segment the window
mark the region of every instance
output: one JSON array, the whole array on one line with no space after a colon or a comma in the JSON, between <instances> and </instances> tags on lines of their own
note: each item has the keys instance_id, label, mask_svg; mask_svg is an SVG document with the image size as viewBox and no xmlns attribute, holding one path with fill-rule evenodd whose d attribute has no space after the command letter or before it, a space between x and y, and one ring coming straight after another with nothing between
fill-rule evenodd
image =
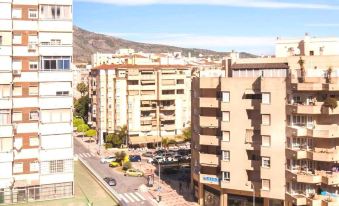
<instances>
[{"instance_id":1,"label":"window","mask_svg":"<svg viewBox=\"0 0 339 206\"><path fill-rule=\"evenodd\" d=\"M270 136L262 136L262 146L265 147L270 147L270 142L271 144L270 140L271 142Z\"/></svg>"},{"instance_id":2,"label":"window","mask_svg":"<svg viewBox=\"0 0 339 206\"><path fill-rule=\"evenodd\" d=\"M68 96L69 95L69 91L57 91L56 94L56 96Z\"/></svg>"},{"instance_id":3,"label":"window","mask_svg":"<svg viewBox=\"0 0 339 206\"><path fill-rule=\"evenodd\" d=\"M17 149L21 149L23 145L23 138L21 137L16 137L14 140L14 147Z\"/></svg>"},{"instance_id":4,"label":"window","mask_svg":"<svg viewBox=\"0 0 339 206\"><path fill-rule=\"evenodd\" d=\"M13 44L22 44L22 36L19 34L14 34L13 37Z\"/></svg>"},{"instance_id":5,"label":"window","mask_svg":"<svg viewBox=\"0 0 339 206\"><path fill-rule=\"evenodd\" d=\"M71 6L65 5L40 5L40 18L43 19L71 19L72 15L71 14Z\"/></svg>"},{"instance_id":6,"label":"window","mask_svg":"<svg viewBox=\"0 0 339 206\"><path fill-rule=\"evenodd\" d=\"M38 11L35 9L29 9L28 16L28 18L33 19L39 18L38 17Z\"/></svg>"},{"instance_id":7,"label":"window","mask_svg":"<svg viewBox=\"0 0 339 206\"><path fill-rule=\"evenodd\" d=\"M38 62L31 62L30 60L29 65L29 70L37 70L38 68Z\"/></svg>"},{"instance_id":8,"label":"window","mask_svg":"<svg viewBox=\"0 0 339 206\"><path fill-rule=\"evenodd\" d=\"M177 92L177 94L184 94L184 89L178 89Z\"/></svg>"},{"instance_id":9,"label":"window","mask_svg":"<svg viewBox=\"0 0 339 206\"><path fill-rule=\"evenodd\" d=\"M226 171L224 172L222 172L222 180L225 181L230 181L230 172Z\"/></svg>"},{"instance_id":10,"label":"window","mask_svg":"<svg viewBox=\"0 0 339 206\"><path fill-rule=\"evenodd\" d=\"M266 168L270 168L270 157L262 157L262 167Z\"/></svg>"},{"instance_id":11,"label":"window","mask_svg":"<svg viewBox=\"0 0 339 206\"><path fill-rule=\"evenodd\" d=\"M222 160L226 161L230 161L230 151L222 151Z\"/></svg>"},{"instance_id":12,"label":"window","mask_svg":"<svg viewBox=\"0 0 339 206\"><path fill-rule=\"evenodd\" d=\"M29 145L32 146L39 146L39 138L37 137L30 137L29 140Z\"/></svg>"},{"instance_id":13,"label":"window","mask_svg":"<svg viewBox=\"0 0 339 206\"><path fill-rule=\"evenodd\" d=\"M71 57L42 57L42 60L41 64L42 70L48 70L46 71L55 70L70 70Z\"/></svg>"},{"instance_id":14,"label":"window","mask_svg":"<svg viewBox=\"0 0 339 206\"><path fill-rule=\"evenodd\" d=\"M12 143L13 145L12 140L13 142L12 138L0 138L0 152L10 152L13 148Z\"/></svg>"},{"instance_id":15,"label":"window","mask_svg":"<svg viewBox=\"0 0 339 206\"><path fill-rule=\"evenodd\" d=\"M270 190L270 180L268 179L262 179L262 190Z\"/></svg>"},{"instance_id":16,"label":"window","mask_svg":"<svg viewBox=\"0 0 339 206\"><path fill-rule=\"evenodd\" d=\"M3 43L3 38L4 37L0 36L0 45L4 44Z\"/></svg>"},{"instance_id":17,"label":"window","mask_svg":"<svg viewBox=\"0 0 339 206\"><path fill-rule=\"evenodd\" d=\"M0 99L3 98L9 98L10 96L10 92L11 88L10 85L0 85Z\"/></svg>"},{"instance_id":18,"label":"window","mask_svg":"<svg viewBox=\"0 0 339 206\"><path fill-rule=\"evenodd\" d=\"M230 131L223 131L222 137L222 141L229 142L230 140Z\"/></svg>"},{"instance_id":19,"label":"window","mask_svg":"<svg viewBox=\"0 0 339 206\"><path fill-rule=\"evenodd\" d=\"M13 112L13 120L14 122L18 121L22 121L22 112Z\"/></svg>"},{"instance_id":20,"label":"window","mask_svg":"<svg viewBox=\"0 0 339 206\"><path fill-rule=\"evenodd\" d=\"M22 61L20 60L14 60L12 64L13 64L13 70L20 70L18 71L22 70Z\"/></svg>"},{"instance_id":21,"label":"window","mask_svg":"<svg viewBox=\"0 0 339 206\"><path fill-rule=\"evenodd\" d=\"M230 102L230 92L222 92L222 102L226 103Z\"/></svg>"},{"instance_id":22,"label":"window","mask_svg":"<svg viewBox=\"0 0 339 206\"><path fill-rule=\"evenodd\" d=\"M22 18L22 10L20 9L13 9L12 12L12 17L15 18Z\"/></svg>"},{"instance_id":23,"label":"window","mask_svg":"<svg viewBox=\"0 0 339 206\"><path fill-rule=\"evenodd\" d=\"M59 39L51 39L51 45L61 45L61 40Z\"/></svg>"},{"instance_id":24,"label":"window","mask_svg":"<svg viewBox=\"0 0 339 206\"><path fill-rule=\"evenodd\" d=\"M0 110L0 125L10 125L11 123L11 118L9 110Z\"/></svg>"},{"instance_id":25,"label":"window","mask_svg":"<svg viewBox=\"0 0 339 206\"><path fill-rule=\"evenodd\" d=\"M39 120L39 113L37 111L33 111L29 113L29 120Z\"/></svg>"},{"instance_id":26,"label":"window","mask_svg":"<svg viewBox=\"0 0 339 206\"><path fill-rule=\"evenodd\" d=\"M228 112L222 112L222 121L227 122L231 121L230 120L230 112L226 111Z\"/></svg>"},{"instance_id":27,"label":"window","mask_svg":"<svg viewBox=\"0 0 339 206\"><path fill-rule=\"evenodd\" d=\"M184 84L184 79L178 79L177 82L177 84Z\"/></svg>"},{"instance_id":28,"label":"window","mask_svg":"<svg viewBox=\"0 0 339 206\"><path fill-rule=\"evenodd\" d=\"M30 165L30 171L33 172L38 172L39 170L39 162L31 162Z\"/></svg>"},{"instance_id":29,"label":"window","mask_svg":"<svg viewBox=\"0 0 339 206\"><path fill-rule=\"evenodd\" d=\"M52 160L54 161L50 161L50 173L60 173L64 172L64 161L62 160Z\"/></svg>"},{"instance_id":30,"label":"window","mask_svg":"<svg viewBox=\"0 0 339 206\"><path fill-rule=\"evenodd\" d=\"M13 168L13 173L22 173L23 171L23 163L14 163Z\"/></svg>"},{"instance_id":31,"label":"window","mask_svg":"<svg viewBox=\"0 0 339 206\"><path fill-rule=\"evenodd\" d=\"M13 89L13 96L22 96L22 87L20 86L14 86Z\"/></svg>"},{"instance_id":32,"label":"window","mask_svg":"<svg viewBox=\"0 0 339 206\"><path fill-rule=\"evenodd\" d=\"M268 114L263 114L262 117L262 125L269 126L270 124L270 115Z\"/></svg>"},{"instance_id":33,"label":"window","mask_svg":"<svg viewBox=\"0 0 339 206\"><path fill-rule=\"evenodd\" d=\"M29 95L32 96L38 95L38 87L36 86L29 86Z\"/></svg>"},{"instance_id":34,"label":"window","mask_svg":"<svg viewBox=\"0 0 339 206\"><path fill-rule=\"evenodd\" d=\"M270 104L270 93L262 93L262 103L265 104Z\"/></svg>"}]
</instances>

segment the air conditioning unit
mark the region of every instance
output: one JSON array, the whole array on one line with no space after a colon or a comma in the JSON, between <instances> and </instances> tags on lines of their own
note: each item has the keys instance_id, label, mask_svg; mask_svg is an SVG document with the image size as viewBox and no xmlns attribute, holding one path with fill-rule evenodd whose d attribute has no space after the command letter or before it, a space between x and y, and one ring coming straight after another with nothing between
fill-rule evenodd
<instances>
[{"instance_id":1,"label":"air conditioning unit","mask_svg":"<svg viewBox=\"0 0 339 206\"><path fill-rule=\"evenodd\" d=\"M16 76L20 76L21 74L21 70L13 70L13 75Z\"/></svg>"}]
</instances>

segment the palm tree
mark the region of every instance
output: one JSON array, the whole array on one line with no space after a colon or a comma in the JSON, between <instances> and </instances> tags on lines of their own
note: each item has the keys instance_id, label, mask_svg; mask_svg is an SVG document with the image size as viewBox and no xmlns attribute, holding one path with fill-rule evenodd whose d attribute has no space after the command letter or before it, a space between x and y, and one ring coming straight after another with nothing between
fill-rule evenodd
<instances>
[{"instance_id":1,"label":"palm tree","mask_svg":"<svg viewBox=\"0 0 339 206\"><path fill-rule=\"evenodd\" d=\"M301 82L304 82L305 80L305 72L306 74L304 66L305 61L300 57L299 61L298 62L299 66L300 64L301 76Z\"/></svg>"},{"instance_id":2,"label":"palm tree","mask_svg":"<svg viewBox=\"0 0 339 206\"><path fill-rule=\"evenodd\" d=\"M127 138L128 134L128 130L126 125L125 125L121 127L119 127L118 135L122 140L126 140L124 141L126 145L128 144L128 140Z\"/></svg>"},{"instance_id":3,"label":"palm tree","mask_svg":"<svg viewBox=\"0 0 339 206\"><path fill-rule=\"evenodd\" d=\"M166 148L169 146L169 139L167 138L163 138L162 141L162 145L165 149Z\"/></svg>"}]
</instances>

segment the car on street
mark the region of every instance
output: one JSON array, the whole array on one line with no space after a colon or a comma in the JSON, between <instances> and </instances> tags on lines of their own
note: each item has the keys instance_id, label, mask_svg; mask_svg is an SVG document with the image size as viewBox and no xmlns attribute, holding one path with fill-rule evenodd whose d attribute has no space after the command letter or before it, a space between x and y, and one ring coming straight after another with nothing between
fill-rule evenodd
<instances>
[{"instance_id":1,"label":"car on street","mask_svg":"<svg viewBox=\"0 0 339 206\"><path fill-rule=\"evenodd\" d=\"M116 167L120 166L120 162L114 161L113 161L109 163L109 167Z\"/></svg>"},{"instance_id":2,"label":"car on street","mask_svg":"<svg viewBox=\"0 0 339 206\"><path fill-rule=\"evenodd\" d=\"M114 178L106 177L102 179L110 186L116 186L116 184L117 184L115 179Z\"/></svg>"},{"instance_id":3,"label":"car on street","mask_svg":"<svg viewBox=\"0 0 339 206\"><path fill-rule=\"evenodd\" d=\"M129 161L132 162L140 162L141 160L141 156L139 155L130 155L129 157Z\"/></svg>"},{"instance_id":4,"label":"car on street","mask_svg":"<svg viewBox=\"0 0 339 206\"><path fill-rule=\"evenodd\" d=\"M146 152L142 154L142 156L147 157L153 157L153 152Z\"/></svg>"},{"instance_id":5,"label":"car on street","mask_svg":"<svg viewBox=\"0 0 339 206\"><path fill-rule=\"evenodd\" d=\"M125 172L125 176L132 176L137 177L141 177L145 174L141 171L136 169L129 169Z\"/></svg>"},{"instance_id":6,"label":"car on street","mask_svg":"<svg viewBox=\"0 0 339 206\"><path fill-rule=\"evenodd\" d=\"M109 157L105 157L100 159L100 163L104 163L102 164L108 163L114 161L116 161L116 157L114 156L107 156Z\"/></svg>"}]
</instances>

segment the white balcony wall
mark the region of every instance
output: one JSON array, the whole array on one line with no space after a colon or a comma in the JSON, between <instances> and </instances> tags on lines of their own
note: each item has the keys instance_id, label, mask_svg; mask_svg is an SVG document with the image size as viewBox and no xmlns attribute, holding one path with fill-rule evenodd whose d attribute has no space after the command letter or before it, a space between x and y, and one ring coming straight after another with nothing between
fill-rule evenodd
<instances>
[{"instance_id":1,"label":"white balcony wall","mask_svg":"<svg viewBox=\"0 0 339 206\"><path fill-rule=\"evenodd\" d=\"M55 149L46 149L44 148L40 150L40 161L47 161L58 160L69 159L73 159L73 148L69 148Z\"/></svg>"},{"instance_id":2,"label":"white balcony wall","mask_svg":"<svg viewBox=\"0 0 339 206\"><path fill-rule=\"evenodd\" d=\"M29 46L13 46L13 56L38 56L38 54L37 50L33 52L29 52L28 47Z\"/></svg>"},{"instance_id":3,"label":"white balcony wall","mask_svg":"<svg viewBox=\"0 0 339 206\"><path fill-rule=\"evenodd\" d=\"M8 98L6 99L7 98L1 99L0 97L0 109L12 109L12 100Z\"/></svg>"},{"instance_id":4,"label":"white balcony wall","mask_svg":"<svg viewBox=\"0 0 339 206\"><path fill-rule=\"evenodd\" d=\"M18 77L14 77L14 82L38 82L38 73L36 72L21 72L21 75Z\"/></svg>"},{"instance_id":5,"label":"white balcony wall","mask_svg":"<svg viewBox=\"0 0 339 206\"><path fill-rule=\"evenodd\" d=\"M48 71L44 72L40 71L39 74L39 82L71 82L73 79L73 75L71 70L69 71Z\"/></svg>"},{"instance_id":6,"label":"white balcony wall","mask_svg":"<svg viewBox=\"0 0 339 206\"><path fill-rule=\"evenodd\" d=\"M27 5L27 3L28 5L27 0L13 0L13 3L16 4ZM39 1L40 0L29 0L29 5L37 5Z\"/></svg>"},{"instance_id":7,"label":"white balcony wall","mask_svg":"<svg viewBox=\"0 0 339 206\"><path fill-rule=\"evenodd\" d=\"M12 29L12 21L10 20L0 19L0 25L1 31L11 31Z\"/></svg>"},{"instance_id":8,"label":"white balcony wall","mask_svg":"<svg viewBox=\"0 0 339 206\"><path fill-rule=\"evenodd\" d=\"M31 107L39 107L38 97L37 99L37 97L34 97L30 98L13 98L13 108L24 108L28 106Z\"/></svg>"},{"instance_id":9,"label":"white balcony wall","mask_svg":"<svg viewBox=\"0 0 339 206\"><path fill-rule=\"evenodd\" d=\"M1 0L0 5L1 10L0 15L0 19L11 19L11 9L12 11L11 3L3 3Z\"/></svg>"},{"instance_id":10,"label":"white balcony wall","mask_svg":"<svg viewBox=\"0 0 339 206\"><path fill-rule=\"evenodd\" d=\"M42 4L51 4L66 5L72 5L72 0L39 0L39 3ZM20 1L24 1L26 0L22 0Z\"/></svg>"},{"instance_id":11,"label":"white balcony wall","mask_svg":"<svg viewBox=\"0 0 339 206\"><path fill-rule=\"evenodd\" d=\"M74 177L73 178L73 173L63 173L59 174L43 175L40 176L40 184L48 184L57 183L72 182Z\"/></svg>"},{"instance_id":12,"label":"white balcony wall","mask_svg":"<svg viewBox=\"0 0 339 206\"><path fill-rule=\"evenodd\" d=\"M1 63L0 72L3 71L11 71L12 69L12 59L11 56L10 58L11 54L8 56L1 56L1 53L0 55L0 61ZM0 53L2 48L3 47L0 47Z\"/></svg>"},{"instance_id":13,"label":"white balcony wall","mask_svg":"<svg viewBox=\"0 0 339 206\"><path fill-rule=\"evenodd\" d=\"M72 32L73 30L73 26L72 21L68 21L50 20L40 20L39 23L39 31L44 32L44 31L49 32L68 32L66 31ZM56 4L60 4L59 2Z\"/></svg>"},{"instance_id":14,"label":"white balcony wall","mask_svg":"<svg viewBox=\"0 0 339 206\"><path fill-rule=\"evenodd\" d=\"M72 108L73 104L73 99L70 97L40 97L39 102L39 107L42 109L50 109L67 108Z\"/></svg>"},{"instance_id":15,"label":"white balcony wall","mask_svg":"<svg viewBox=\"0 0 339 206\"><path fill-rule=\"evenodd\" d=\"M53 123L51 124L40 124L40 131L41 135L46 135L63 134L71 134L73 132L73 128L71 124L69 123Z\"/></svg>"},{"instance_id":16,"label":"white balcony wall","mask_svg":"<svg viewBox=\"0 0 339 206\"><path fill-rule=\"evenodd\" d=\"M39 35L39 42L51 42L51 39L60 39L61 41L61 45L72 45L73 41L73 34L70 32L64 33L60 32L56 33L48 32L40 32Z\"/></svg>"},{"instance_id":17,"label":"white balcony wall","mask_svg":"<svg viewBox=\"0 0 339 206\"><path fill-rule=\"evenodd\" d=\"M0 163L1 172L0 173L0 179L11 178L12 176L12 162L2 162L4 163Z\"/></svg>"},{"instance_id":18,"label":"white balcony wall","mask_svg":"<svg viewBox=\"0 0 339 206\"><path fill-rule=\"evenodd\" d=\"M12 54L12 46L0 46L0 56L9 56L9 58Z\"/></svg>"},{"instance_id":19,"label":"white balcony wall","mask_svg":"<svg viewBox=\"0 0 339 206\"><path fill-rule=\"evenodd\" d=\"M52 110L48 109L50 110L41 110L40 113L40 120L42 124L51 123L64 123L66 122L70 123L72 118L72 114L71 109L58 109Z\"/></svg>"},{"instance_id":20,"label":"white balcony wall","mask_svg":"<svg viewBox=\"0 0 339 206\"><path fill-rule=\"evenodd\" d=\"M71 82L43 82L45 83L40 83L39 88L40 88L39 95L42 96L55 96L57 91L69 91L70 96L72 92L72 89Z\"/></svg>"},{"instance_id":21,"label":"white balcony wall","mask_svg":"<svg viewBox=\"0 0 339 206\"><path fill-rule=\"evenodd\" d=\"M72 46L40 46L39 49L39 55L44 56L72 56L73 52L73 50Z\"/></svg>"},{"instance_id":22,"label":"white balcony wall","mask_svg":"<svg viewBox=\"0 0 339 206\"><path fill-rule=\"evenodd\" d=\"M0 71L0 76L1 76L0 80L0 84L10 84L12 81L12 73L6 72L7 73L1 72Z\"/></svg>"},{"instance_id":23,"label":"white balcony wall","mask_svg":"<svg viewBox=\"0 0 339 206\"><path fill-rule=\"evenodd\" d=\"M17 30L30 31L37 31L38 29L38 21L29 21L17 20L13 20L13 30Z\"/></svg>"},{"instance_id":24,"label":"white balcony wall","mask_svg":"<svg viewBox=\"0 0 339 206\"><path fill-rule=\"evenodd\" d=\"M72 134L64 134L62 135L55 135L45 136L41 136L41 147L44 149L56 149L67 148L71 148L72 146Z\"/></svg>"},{"instance_id":25,"label":"white balcony wall","mask_svg":"<svg viewBox=\"0 0 339 206\"><path fill-rule=\"evenodd\" d=\"M18 123L17 126L17 133L38 133L39 131L39 127L38 123Z\"/></svg>"},{"instance_id":26,"label":"white balcony wall","mask_svg":"<svg viewBox=\"0 0 339 206\"><path fill-rule=\"evenodd\" d=\"M0 155L0 164L6 162L12 162L13 160L13 152L1 152Z\"/></svg>"},{"instance_id":27,"label":"white balcony wall","mask_svg":"<svg viewBox=\"0 0 339 206\"><path fill-rule=\"evenodd\" d=\"M12 125L0 125L0 138L3 137L12 137L13 135L13 129Z\"/></svg>"},{"instance_id":28,"label":"white balcony wall","mask_svg":"<svg viewBox=\"0 0 339 206\"><path fill-rule=\"evenodd\" d=\"M35 158L39 158L39 149L37 148L33 149L23 149L19 152L15 150L14 151L14 159L26 159Z\"/></svg>"}]
</instances>

